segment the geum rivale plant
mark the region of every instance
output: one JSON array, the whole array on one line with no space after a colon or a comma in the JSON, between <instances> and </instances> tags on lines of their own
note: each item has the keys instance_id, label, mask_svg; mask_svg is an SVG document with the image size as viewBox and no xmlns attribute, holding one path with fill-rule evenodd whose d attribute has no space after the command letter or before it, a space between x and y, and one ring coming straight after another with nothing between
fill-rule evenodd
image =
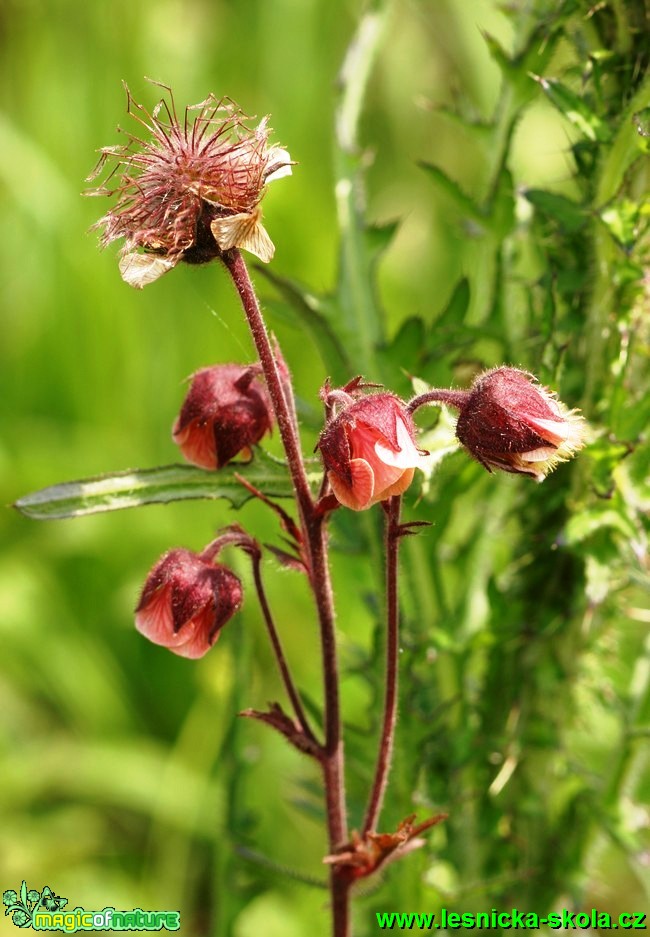
<instances>
[{"instance_id":1,"label":"geum rivale plant","mask_svg":"<svg viewBox=\"0 0 650 937\"><path fill-rule=\"evenodd\" d=\"M138 630L153 642L183 657L198 658L207 653L242 603L243 589L238 576L218 559L224 547L239 547L251 560L253 582L291 710L275 703L266 711L247 710L244 714L268 724L322 769L329 848L327 856L334 935L350 934L349 902L352 885L421 844L421 833L445 818L441 813L418 822L410 815L392 832L378 831L390 769L397 710L399 633L398 554L401 539L429 523L424 519L402 523L401 502L418 469L425 468L427 453L419 446L414 415L424 405L445 405L459 412L455 434L467 453L487 469L529 476L539 481L583 444L584 421L527 373L505 365L480 374L469 389L430 389L408 401L371 382L373 375L354 376L341 388L323 383L324 425L317 444L323 468L315 474L303 454L291 374L277 343L271 340L241 249L269 262L275 248L261 222L261 203L267 182L291 174L292 161L286 149L270 144L266 119L252 129L233 101L211 97L178 116L171 91L167 93L150 113L127 93L129 114L139 123L142 137L129 134L126 145L104 149L95 175L110 166L105 182L90 194L116 196L117 201L98 223L104 245L121 240L119 268L125 283L140 289L182 263L220 262L236 288L258 355L256 362L217 364L194 373L172 433L184 457L197 468L176 466L57 486L21 499L17 506L33 517L66 516L161 500L227 496L235 506L256 496L277 514L284 536L284 548L269 547L283 565L305 576L313 596L322 653L324 727L322 733L314 727L291 672L262 582L262 545L238 524L225 528L202 550L175 546L155 563L145 582L134 616ZM384 706L375 768L361 830L348 830L334 599L330 573L328 525L336 509L363 511L378 505L384 515L386 650ZM276 425L286 457L282 462L270 458L257 444ZM277 503L278 496L293 498L294 512Z\"/></svg>"}]
</instances>

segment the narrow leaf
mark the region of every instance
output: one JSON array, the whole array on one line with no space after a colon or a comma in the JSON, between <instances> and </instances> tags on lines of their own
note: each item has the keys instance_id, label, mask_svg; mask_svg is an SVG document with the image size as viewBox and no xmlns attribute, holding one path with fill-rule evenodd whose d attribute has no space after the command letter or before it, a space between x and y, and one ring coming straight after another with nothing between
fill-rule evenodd
<instances>
[{"instance_id":1,"label":"narrow leaf","mask_svg":"<svg viewBox=\"0 0 650 937\"><path fill-rule=\"evenodd\" d=\"M461 189L457 182L449 177L442 169L425 161L419 161L418 165L427 172L429 176L440 189L446 193L463 213L485 226L487 222L485 214L479 205Z\"/></svg>"},{"instance_id":2,"label":"narrow leaf","mask_svg":"<svg viewBox=\"0 0 650 937\"><path fill-rule=\"evenodd\" d=\"M41 520L66 518L151 504L191 499L227 499L234 508L240 508L253 495L236 479L238 474L246 477L254 486L263 488L268 495L274 497L290 496L292 490L286 467L258 448L254 461L247 464L236 463L214 472L207 471L187 465L173 465L141 470L129 470L55 485L27 495L18 500L14 506L27 517Z\"/></svg>"},{"instance_id":3,"label":"narrow leaf","mask_svg":"<svg viewBox=\"0 0 650 937\"><path fill-rule=\"evenodd\" d=\"M554 79L547 79L531 73L531 78L539 84L549 100L585 137L594 142L608 142L611 137L611 132L606 122L593 112L583 98L578 95L565 85Z\"/></svg>"}]
</instances>

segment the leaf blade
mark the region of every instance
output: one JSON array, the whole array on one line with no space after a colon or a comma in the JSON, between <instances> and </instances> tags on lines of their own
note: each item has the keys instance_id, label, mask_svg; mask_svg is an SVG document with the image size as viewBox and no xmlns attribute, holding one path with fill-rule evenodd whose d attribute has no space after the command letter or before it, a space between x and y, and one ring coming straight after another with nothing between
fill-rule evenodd
<instances>
[{"instance_id":1,"label":"leaf blade","mask_svg":"<svg viewBox=\"0 0 650 937\"><path fill-rule=\"evenodd\" d=\"M151 504L169 503L174 501L198 499L227 499L234 508L240 507L253 496L237 479L235 475L243 475L258 488L262 487L270 497L288 497L292 491L286 467L261 450L257 450L256 458L248 464L234 463L218 471L212 472L186 465L177 464L141 470L128 470L50 486L22 497L13 506L25 516L37 520L55 520L100 513Z\"/></svg>"}]
</instances>

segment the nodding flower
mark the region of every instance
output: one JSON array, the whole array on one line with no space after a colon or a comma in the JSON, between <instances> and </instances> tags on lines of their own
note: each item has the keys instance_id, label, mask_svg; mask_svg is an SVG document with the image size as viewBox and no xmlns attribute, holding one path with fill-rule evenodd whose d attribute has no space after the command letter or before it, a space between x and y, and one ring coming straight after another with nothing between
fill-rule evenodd
<instances>
[{"instance_id":1,"label":"nodding flower","mask_svg":"<svg viewBox=\"0 0 650 937\"><path fill-rule=\"evenodd\" d=\"M141 289L183 261L194 264L209 262L231 248L243 248L267 263L273 256L274 246L261 221L261 202L267 182L291 174L292 161L286 149L269 144L268 118L264 118L253 130L246 126L246 117L234 102L211 95L200 104L187 107L179 119L171 89L161 85L167 93L150 112L134 101L127 86L127 113L142 127L145 140L128 131L125 145L103 147L98 165L88 181L98 178L106 165L112 166L104 183L87 194L117 196L117 203L94 226L103 229L102 246L123 238L119 262L121 277L130 285Z\"/></svg>"},{"instance_id":2,"label":"nodding flower","mask_svg":"<svg viewBox=\"0 0 650 937\"><path fill-rule=\"evenodd\" d=\"M457 437L471 455L489 471L496 469L511 473L526 474L541 482L560 462L568 460L584 445L586 423L575 410L569 410L549 391L537 383L533 375L515 368L500 367L480 375L461 402L456 431Z\"/></svg>"},{"instance_id":3,"label":"nodding flower","mask_svg":"<svg viewBox=\"0 0 650 937\"><path fill-rule=\"evenodd\" d=\"M200 658L212 647L224 626L241 606L243 592L241 583L237 576L224 565L213 563L209 555L195 553L186 549L177 548L166 553L156 564L147 577L136 611L136 628L153 643L167 648L177 655L189 658Z\"/></svg>"},{"instance_id":4,"label":"nodding flower","mask_svg":"<svg viewBox=\"0 0 650 937\"><path fill-rule=\"evenodd\" d=\"M238 454L250 457L251 447L272 429L273 421L271 402L261 376L260 365L221 364L199 370L191 377L191 384L172 432L172 436L187 460L198 466L209 469L221 468Z\"/></svg>"},{"instance_id":5,"label":"nodding flower","mask_svg":"<svg viewBox=\"0 0 650 937\"><path fill-rule=\"evenodd\" d=\"M422 452L417 448L413 421L404 403L394 394L381 392L367 395L355 401L352 397L323 430L318 444L333 493L341 504L354 510L363 510L394 495L402 494L412 482L415 469L421 464Z\"/></svg>"}]
</instances>

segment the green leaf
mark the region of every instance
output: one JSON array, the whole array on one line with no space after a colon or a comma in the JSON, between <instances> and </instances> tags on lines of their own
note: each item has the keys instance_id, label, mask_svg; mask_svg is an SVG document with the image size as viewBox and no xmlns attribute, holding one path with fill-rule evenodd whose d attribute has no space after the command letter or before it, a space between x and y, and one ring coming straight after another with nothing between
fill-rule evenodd
<instances>
[{"instance_id":1,"label":"green leaf","mask_svg":"<svg viewBox=\"0 0 650 937\"><path fill-rule=\"evenodd\" d=\"M531 73L530 77L539 84L549 100L585 137L594 142L608 142L611 138L612 134L609 127L588 105L585 100L559 81L552 79L547 79Z\"/></svg>"},{"instance_id":2,"label":"green leaf","mask_svg":"<svg viewBox=\"0 0 650 937\"><path fill-rule=\"evenodd\" d=\"M574 233L583 228L587 220L586 212L578 203L560 194L538 189L531 189L524 192L525 198L541 213L559 224L560 228L569 233Z\"/></svg>"},{"instance_id":3,"label":"green leaf","mask_svg":"<svg viewBox=\"0 0 650 937\"><path fill-rule=\"evenodd\" d=\"M487 226L489 220L481 207L469 196L464 192L456 181L452 179L440 168L425 161L419 161L418 165L425 170L437 187L447 194L463 214L478 222L483 226Z\"/></svg>"},{"instance_id":4,"label":"green leaf","mask_svg":"<svg viewBox=\"0 0 650 937\"><path fill-rule=\"evenodd\" d=\"M60 519L152 504L191 499L227 499L234 508L239 508L252 496L234 476L241 475L270 497L286 497L291 495L292 487L285 464L256 448L256 457L249 463L235 463L213 472L178 464L142 470L129 470L55 485L27 495L17 501L14 507L27 517L40 520Z\"/></svg>"},{"instance_id":5,"label":"green leaf","mask_svg":"<svg viewBox=\"0 0 650 937\"><path fill-rule=\"evenodd\" d=\"M574 545L583 541L598 531L605 529L616 530L626 538L631 539L638 535L635 526L627 516L613 506L599 504L576 513L568 522L565 530L567 544Z\"/></svg>"},{"instance_id":6,"label":"green leaf","mask_svg":"<svg viewBox=\"0 0 650 937\"><path fill-rule=\"evenodd\" d=\"M438 333L441 328L457 327L463 323L469 307L470 299L470 285L467 276L459 280L454 289L447 305L441 314L434 322L431 329L433 333Z\"/></svg>"}]
</instances>

